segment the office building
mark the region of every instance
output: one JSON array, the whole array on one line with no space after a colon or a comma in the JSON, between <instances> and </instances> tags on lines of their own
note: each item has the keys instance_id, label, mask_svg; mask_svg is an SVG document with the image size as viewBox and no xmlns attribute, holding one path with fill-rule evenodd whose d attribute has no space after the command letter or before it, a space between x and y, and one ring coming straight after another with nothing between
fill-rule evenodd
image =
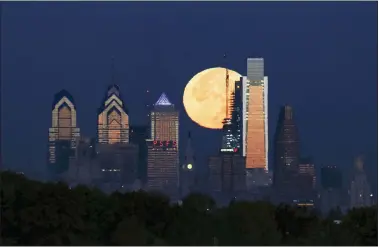
<instances>
[{"instance_id":1,"label":"office building","mask_svg":"<svg viewBox=\"0 0 379 247\"><path fill-rule=\"evenodd\" d=\"M138 167L138 179L144 184L146 183L147 175L147 147L146 140L151 138L150 137L150 130L148 126L140 125L142 126L131 126L130 129L130 143L137 145L139 149L138 160L139 158Z\"/></svg>"},{"instance_id":2,"label":"office building","mask_svg":"<svg viewBox=\"0 0 379 247\"><path fill-rule=\"evenodd\" d=\"M246 182L247 190L250 192L254 191L259 190L263 187L270 187L272 184L272 179L273 173L270 171L268 171L263 168L249 168L247 169L246 170Z\"/></svg>"},{"instance_id":3,"label":"office building","mask_svg":"<svg viewBox=\"0 0 379 247\"><path fill-rule=\"evenodd\" d=\"M248 93L249 97L247 103L247 112L246 147L246 168L263 168L268 170L268 124L267 120L268 112L268 78L264 76L264 62L263 58L248 58L247 63L247 78L249 82L249 91Z\"/></svg>"},{"instance_id":4,"label":"office building","mask_svg":"<svg viewBox=\"0 0 379 247\"><path fill-rule=\"evenodd\" d=\"M148 157L147 180L148 188L156 190L166 191L170 194L177 193L179 186L179 114L174 105L170 102L165 93L162 94L154 105L150 115L151 123L151 140L147 143L148 151Z\"/></svg>"},{"instance_id":5,"label":"office building","mask_svg":"<svg viewBox=\"0 0 379 247\"><path fill-rule=\"evenodd\" d=\"M148 140L147 143L148 152L147 183L147 189L149 190L162 192L172 196L176 195L178 193L179 185L178 153L178 149L175 141Z\"/></svg>"},{"instance_id":6,"label":"office building","mask_svg":"<svg viewBox=\"0 0 379 247\"><path fill-rule=\"evenodd\" d=\"M363 159L362 157L358 157L355 161L355 170L354 174L353 179L351 182L350 195L350 207L353 208L363 207L367 207L372 205L372 196L370 187L367 178L366 174L363 168Z\"/></svg>"},{"instance_id":7,"label":"office building","mask_svg":"<svg viewBox=\"0 0 379 247\"><path fill-rule=\"evenodd\" d=\"M291 106L285 105L287 106L282 107L280 111L276 128L276 132L274 138L274 177L273 183L277 198L280 202L291 202L295 199L298 199L298 177L300 152L299 147L299 138L293 115L293 111Z\"/></svg>"},{"instance_id":8,"label":"office building","mask_svg":"<svg viewBox=\"0 0 379 247\"><path fill-rule=\"evenodd\" d=\"M74 155L74 153L80 133L77 123L76 108L74 100L71 94L65 90L63 90L54 95L54 98L52 108L52 126L49 130L49 140L48 165L48 169L52 179L55 180L60 179L62 174L68 170L70 157Z\"/></svg>"},{"instance_id":9,"label":"office building","mask_svg":"<svg viewBox=\"0 0 379 247\"><path fill-rule=\"evenodd\" d=\"M236 140L236 147L241 155L244 155L243 150L244 152L243 143L243 124L242 113L243 109L242 96L242 90L241 83L242 82L239 81L235 82L235 84L234 93L233 91L231 101L233 102L232 107L232 120L231 118L232 124L232 132Z\"/></svg>"},{"instance_id":10,"label":"office building","mask_svg":"<svg viewBox=\"0 0 379 247\"><path fill-rule=\"evenodd\" d=\"M316 181L315 168L314 164L311 159L312 158L307 157L309 158L303 158L299 160L298 174L297 181L298 186L297 184L299 194L297 199L300 201L305 202L303 201L310 202L315 202L317 197L316 192Z\"/></svg>"},{"instance_id":11,"label":"office building","mask_svg":"<svg viewBox=\"0 0 379 247\"><path fill-rule=\"evenodd\" d=\"M219 155L209 157L208 163L209 169L209 186L211 194L216 194L221 193L225 195L235 195L246 191L245 170L245 157L244 157L237 153L234 153L233 149L220 152Z\"/></svg>"},{"instance_id":12,"label":"office building","mask_svg":"<svg viewBox=\"0 0 379 247\"><path fill-rule=\"evenodd\" d=\"M96 161L101 173L98 185L102 190L108 193L119 191L123 192L127 191L138 190L138 189L140 183L138 179L138 146L130 143L121 143L105 144L97 143L96 148Z\"/></svg>"},{"instance_id":13,"label":"office building","mask_svg":"<svg viewBox=\"0 0 379 247\"><path fill-rule=\"evenodd\" d=\"M95 148L96 142L88 138L81 138L77 144L75 151L75 155L70 158L70 162L69 169L65 177L65 181L71 188L80 185L84 185L90 187L97 185L101 177L100 169L96 160L96 152Z\"/></svg>"},{"instance_id":14,"label":"office building","mask_svg":"<svg viewBox=\"0 0 379 247\"><path fill-rule=\"evenodd\" d=\"M300 159L299 166L299 174L302 176L304 176L306 181L311 181L311 183L309 186L309 182L307 186L311 188L309 189L315 189L316 187L316 175L315 166L311 158L307 157L308 158L304 158Z\"/></svg>"},{"instance_id":15,"label":"office building","mask_svg":"<svg viewBox=\"0 0 379 247\"><path fill-rule=\"evenodd\" d=\"M220 152L217 156L213 156L209 157L208 163L209 171L209 182L210 192L214 194L221 194L229 196L232 196L246 191L245 168L245 163L246 159L239 153L237 148L232 145L234 138L231 132L231 122L229 118L225 118L223 122L223 134Z\"/></svg>"},{"instance_id":16,"label":"office building","mask_svg":"<svg viewBox=\"0 0 379 247\"><path fill-rule=\"evenodd\" d=\"M101 106L98 110L98 126L97 130L98 138L98 142L102 144L127 143L129 142L129 121L128 110L122 99L120 92L119 85L113 84L108 87L106 94L104 98Z\"/></svg>"},{"instance_id":17,"label":"office building","mask_svg":"<svg viewBox=\"0 0 379 247\"><path fill-rule=\"evenodd\" d=\"M242 155L246 157L246 168L262 168L268 170L268 86L268 77L264 75L264 58L247 58L247 76L241 77L239 81L235 83L235 103L234 107L239 114L235 113L234 119L238 119L239 116L242 119L242 123L236 126L243 137L235 136L242 147ZM235 125L236 120L232 122Z\"/></svg>"},{"instance_id":18,"label":"office building","mask_svg":"<svg viewBox=\"0 0 379 247\"><path fill-rule=\"evenodd\" d=\"M158 100L154 105L153 109L150 115L151 123L151 140L171 141L175 142L177 147L179 148L179 113L175 110L175 106L170 102L165 93L162 93Z\"/></svg>"},{"instance_id":19,"label":"office building","mask_svg":"<svg viewBox=\"0 0 379 247\"><path fill-rule=\"evenodd\" d=\"M320 194L321 210L324 214L328 214L332 209L336 209L337 207L341 207L342 203L342 172L337 166L333 165L328 165L330 166L325 166L321 168L321 190Z\"/></svg>"}]
</instances>

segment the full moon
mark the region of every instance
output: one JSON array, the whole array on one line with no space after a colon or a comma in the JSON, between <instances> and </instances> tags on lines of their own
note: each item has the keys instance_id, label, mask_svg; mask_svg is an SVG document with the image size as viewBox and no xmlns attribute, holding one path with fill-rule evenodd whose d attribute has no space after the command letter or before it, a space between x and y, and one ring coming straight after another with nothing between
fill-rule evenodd
<instances>
[{"instance_id":1,"label":"full moon","mask_svg":"<svg viewBox=\"0 0 379 247\"><path fill-rule=\"evenodd\" d=\"M210 68L200 72L193 77L188 83L185 88L183 96L183 103L188 116L196 123L203 127L213 129L221 129L223 126L222 122L226 114L226 97L225 93L226 89L226 68L216 67L218 68ZM239 81L241 76L238 72L229 69L229 100L234 89L235 81ZM231 115L229 111L229 116Z\"/></svg>"}]
</instances>

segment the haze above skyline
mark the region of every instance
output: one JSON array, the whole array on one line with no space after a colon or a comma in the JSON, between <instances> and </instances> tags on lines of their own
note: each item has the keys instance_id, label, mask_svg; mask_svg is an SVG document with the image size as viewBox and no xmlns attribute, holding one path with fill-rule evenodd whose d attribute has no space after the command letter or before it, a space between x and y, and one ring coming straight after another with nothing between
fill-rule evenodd
<instances>
[{"instance_id":1,"label":"haze above skyline","mask_svg":"<svg viewBox=\"0 0 379 247\"><path fill-rule=\"evenodd\" d=\"M192 122L184 111L182 100L185 85L197 73L206 68L226 65L222 58L224 53L228 53L227 67L246 75L246 58L251 57L263 57L265 61L265 74L269 79L269 139L272 143L280 106L287 103L293 106L296 123L299 129L303 155L312 155L318 167L324 164L337 164L346 171L353 167L353 157L362 154L366 156L366 165L375 189L377 181L377 82L377 2L301 2L275 3L271 2L175 3L122 2L114 3L2 3L1 24L3 144L4 162L7 167L28 171L32 170L43 171L46 165L48 129L51 125L51 106L54 94L62 89L68 90L75 99L78 116L78 123L83 136L96 136L96 111L111 80L111 57L115 56L116 79L128 108L131 124L143 124L146 102L154 103L163 91L180 111L180 137L183 143L188 131L192 131L194 151L203 161L207 155L214 154L221 143L221 131L204 129ZM146 89L151 90L151 99L144 99Z\"/></svg>"}]
</instances>

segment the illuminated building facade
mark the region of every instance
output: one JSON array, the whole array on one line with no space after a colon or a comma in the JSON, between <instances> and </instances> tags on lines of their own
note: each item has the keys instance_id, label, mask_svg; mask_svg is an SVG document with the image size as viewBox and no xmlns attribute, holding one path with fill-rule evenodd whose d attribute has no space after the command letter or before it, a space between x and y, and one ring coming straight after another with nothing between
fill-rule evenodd
<instances>
[{"instance_id":1,"label":"illuminated building facade","mask_svg":"<svg viewBox=\"0 0 379 247\"><path fill-rule=\"evenodd\" d=\"M184 160L184 162L181 168L180 181L182 196L188 195L190 193L194 191L195 183L195 166L196 168L195 160L195 156L192 147L191 134L189 131L188 136L186 150Z\"/></svg>"},{"instance_id":2,"label":"illuminated building facade","mask_svg":"<svg viewBox=\"0 0 379 247\"><path fill-rule=\"evenodd\" d=\"M225 118L224 121L222 143L219 155L209 157L208 164L210 174L209 180L211 193L215 193L217 194L221 193L225 195L235 195L235 193L239 193L244 192L246 188L245 171L245 163L246 159L239 152L238 148L234 147L233 143L235 139L231 132L231 123L230 119Z\"/></svg>"},{"instance_id":3,"label":"illuminated building facade","mask_svg":"<svg viewBox=\"0 0 379 247\"><path fill-rule=\"evenodd\" d=\"M247 78L249 82L248 99L246 103L247 107L246 146L246 168L263 168L268 170L268 138L267 112L268 108L268 78L264 76L264 62L263 58L248 58L247 63Z\"/></svg>"},{"instance_id":4,"label":"illuminated building facade","mask_svg":"<svg viewBox=\"0 0 379 247\"><path fill-rule=\"evenodd\" d=\"M174 195L178 192L179 180L178 157L178 148L175 141L148 140L147 143L148 152L147 183L147 190L161 191L170 195Z\"/></svg>"},{"instance_id":5,"label":"illuminated building facade","mask_svg":"<svg viewBox=\"0 0 379 247\"><path fill-rule=\"evenodd\" d=\"M67 171L69 167L69 163L70 157L74 155L74 151L80 136L80 131L77 127L76 114L76 109L73 97L70 93L65 90L63 90L55 94L52 109L52 126L49 130L49 143L48 166L49 171L53 177Z\"/></svg>"},{"instance_id":6,"label":"illuminated building facade","mask_svg":"<svg viewBox=\"0 0 379 247\"><path fill-rule=\"evenodd\" d=\"M234 130L234 133L239 132L241 137L236 136L238 142L242 149L242 155L246 157L246 168L262 168L268 171L268 86L268 77L264 75L264 58L247 58L247 76L241 77L240 80L235 83L235 99L234 108L236 112L233 120L233 124L239 131ZM240 118L241 123L236 124Z\"/></svg>"},{"instance_id":7,"label":"illuminated building facade","mask_svg":"<svg viewBox=\"0 0 379 247\"><path fill-rule=\"evenodd\" d=\"M148 151L147 184L148 189L165 191L170 194L177 194L179 187L179 113L175 110L175 106L170 102L165 93L162 94L154 105L153 109L150 115L151 123L151 139L147 144Z\"/></svg>"},{"instance_id":8,"label":"illuminated building facade","mask_svg":"<svg viewBox=\"0 0 379 247\"><path fill-rule=\"evenodd\" d=\"M274 178L273 183L278 196L282 200L287 200L298 199L297 186L298 183L300 150L299 149L299 138L297 128L294 121L292 107L287 105L281 108L278 119L274 141Z\"/></svg>"},{"instance_id":9,"label":"illuminated building facade","mask_svg":"<svg viewBox=\"0 0 379 247\"><path fill-rule=\"evenodd\" d=\"M118 86L114 84L109 86L102 105L98 110L98 142L102 144L129 143L129 120L128 111L120 95L120 90Z\"/></svg>"},{"instance_id":10,"label":"illuminated building facade","mask_svg":"<svg viewBox=\"0 0 379 247\"><path fill-rule=\"evenodd\" d=\"M175 106L169 101L165 93L162 94L154 105L153 109L150 115L151 123L151 140L157 140L174 141L179 148L179 113L175 110Z\"/></svg>"},{"instance_id":11,"label":"illuminated building facade","mask_svg":"<svg viewBox=\"0 0 379 247\"><path fill-rule=\"evenodd\" d=\"M242 85L241 87L242 82L241 81L237 81L236 83L235 81L235 88L232 97L233 104L232 105L232 132L236 140L236 145L235 147L239 149L240 154L243 155L243 135L242 137L243 130L242 113L243 109L242 98Z\"/></svg>"},{"instance_id":12,"label":"illuminated building facade","mask_svg":"<svg viewBox=\"0 0 379 247\"><path fill-rule=\"evenodd\" d=\"M303 176L305 181L306 181L306 185L305 185L301 187L306 187L311 190L316 188L316 175L315 166L313 162L310 158L301 158L299 164L299 172L300 176Z\"/></svg>"}]
</instances>

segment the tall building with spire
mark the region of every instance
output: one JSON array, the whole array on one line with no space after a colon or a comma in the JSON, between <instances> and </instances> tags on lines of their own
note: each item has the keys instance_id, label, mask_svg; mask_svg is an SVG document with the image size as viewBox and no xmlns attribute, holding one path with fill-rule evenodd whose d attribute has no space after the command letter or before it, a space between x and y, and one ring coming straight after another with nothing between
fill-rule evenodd
<instances>
[{"instance_id":1,"label":"tall building with spire","mask_svg":"<svg viewBox=\"0 0 379 247\"><path fill-rule=\"evenodd\" d=\"M120 92L119 85L113 84L108 87L106 94L104 98L101 106L98 110L98 126L97 130L98 136L97 138L99 143L106 144L125 143L129 143L129 121L128 110L122 99Z\"/></svg>"},{"instance_id":2,"label":"tall building with spire","mask_svg":"<svg viewBox=\"0 0 379 247\"><path fill-rule=\"evenodd\" d=\"M49 142L48 165L48 169L53 179L59 179L56 177L68 170L70 157L74 155L75 150L80 134L80 130L77 126L76 106L72 96L67 90L62 90L53 96L54 98L52 106L52 125L49 129Z\"/></svg>"},{"instance_id":3,"label":"tall building with spire","mask_svg":"<svg viewBox=\"0 0 379 247\"><path fill-rule=\"evenodd\" d=\"M106 192L112 192L116 190L121 191L126 191L133 190L139 182L138 179L138 160L139 148L138 144L130 144L130 125L128 111L121 94L119 86L116 83L115 76L114 59L112 59L112 76L111 83L108 87L101 105L98 109L97 129L96 160L101 171L101 178L98 185Z\"/></svg>"},{"instance_id":4,"label":"tall building with spire","mask_svg":"<svg viewBox=\"0 0 379 247\"><path fill-rule=\"evenodd\" d=\"M276 192L280 199L285 198L289 200L297 199L297 181L299 172L299 162L300 156L298 131L294 121L292 106L285 105L287 106L282 107L279 114L274 141L274 179L273 181Z\"/></svg>"},{"instance_id":5,"label":"tall building with spire","mask_svg":"<svg viewBox=\"0 0 379 247\"><path fill-rule=\"evenodd\" d=\"M353 208L364 207L371 206L372 202L372 196L370 187L367 178L366 174L363 168L363 159L362 157L358 157L355 161L355 170L354 174L353 179L351 182L350 195L350 207Z\"/></svg>"},{"instance_id":6,"label":"tall building with spire","mask_svg":"<svg viewBox=\"0 0 379 247\"><path fill-rule=\"evenodd\" d=\"M240 153L238 147L238 142L234 135L232 121L229 117L228 111L229 113L228 97L226 97L226 113L223 122L223 132L220 152L218 156L211 156L208 161L210 176L209 180L210 184L211 193L219 194L225 196L234 196L238 193L245 191L246 186L245 175L245 158ZM226 69L226 95L228 95L229 77L228 69Z\"/></svg>"},{"instance_id":7,"label":"tall building with spire","mask_svg":"<svg viewBox=\"0 0 379 247\"><path fill-rule=\"evenodd\" d=\"M184 196L192 192L195 188L195 181L196 173L195 175L196 160L192 146L192 143L191 132L188 132L188 135L186 148L183 165L181 167L181 173L180 177L181 185L182 196Z\"/></svg>"},{"instance_id":8,"label":"tall building with spire","mask_svg":"<svg viewBox=\"0 0 379 247\"><path fill-rule=\"evenodd\" d=\"M179 188L179 114L174 105L170 102L165 93L162 94L154 105L153 109L150 115L151 123L151 140L147 141L148 152L147 179L147 187L151 190L159 190L167 193L171 195L177 193Z\"/></svg>"}]
</instances>

